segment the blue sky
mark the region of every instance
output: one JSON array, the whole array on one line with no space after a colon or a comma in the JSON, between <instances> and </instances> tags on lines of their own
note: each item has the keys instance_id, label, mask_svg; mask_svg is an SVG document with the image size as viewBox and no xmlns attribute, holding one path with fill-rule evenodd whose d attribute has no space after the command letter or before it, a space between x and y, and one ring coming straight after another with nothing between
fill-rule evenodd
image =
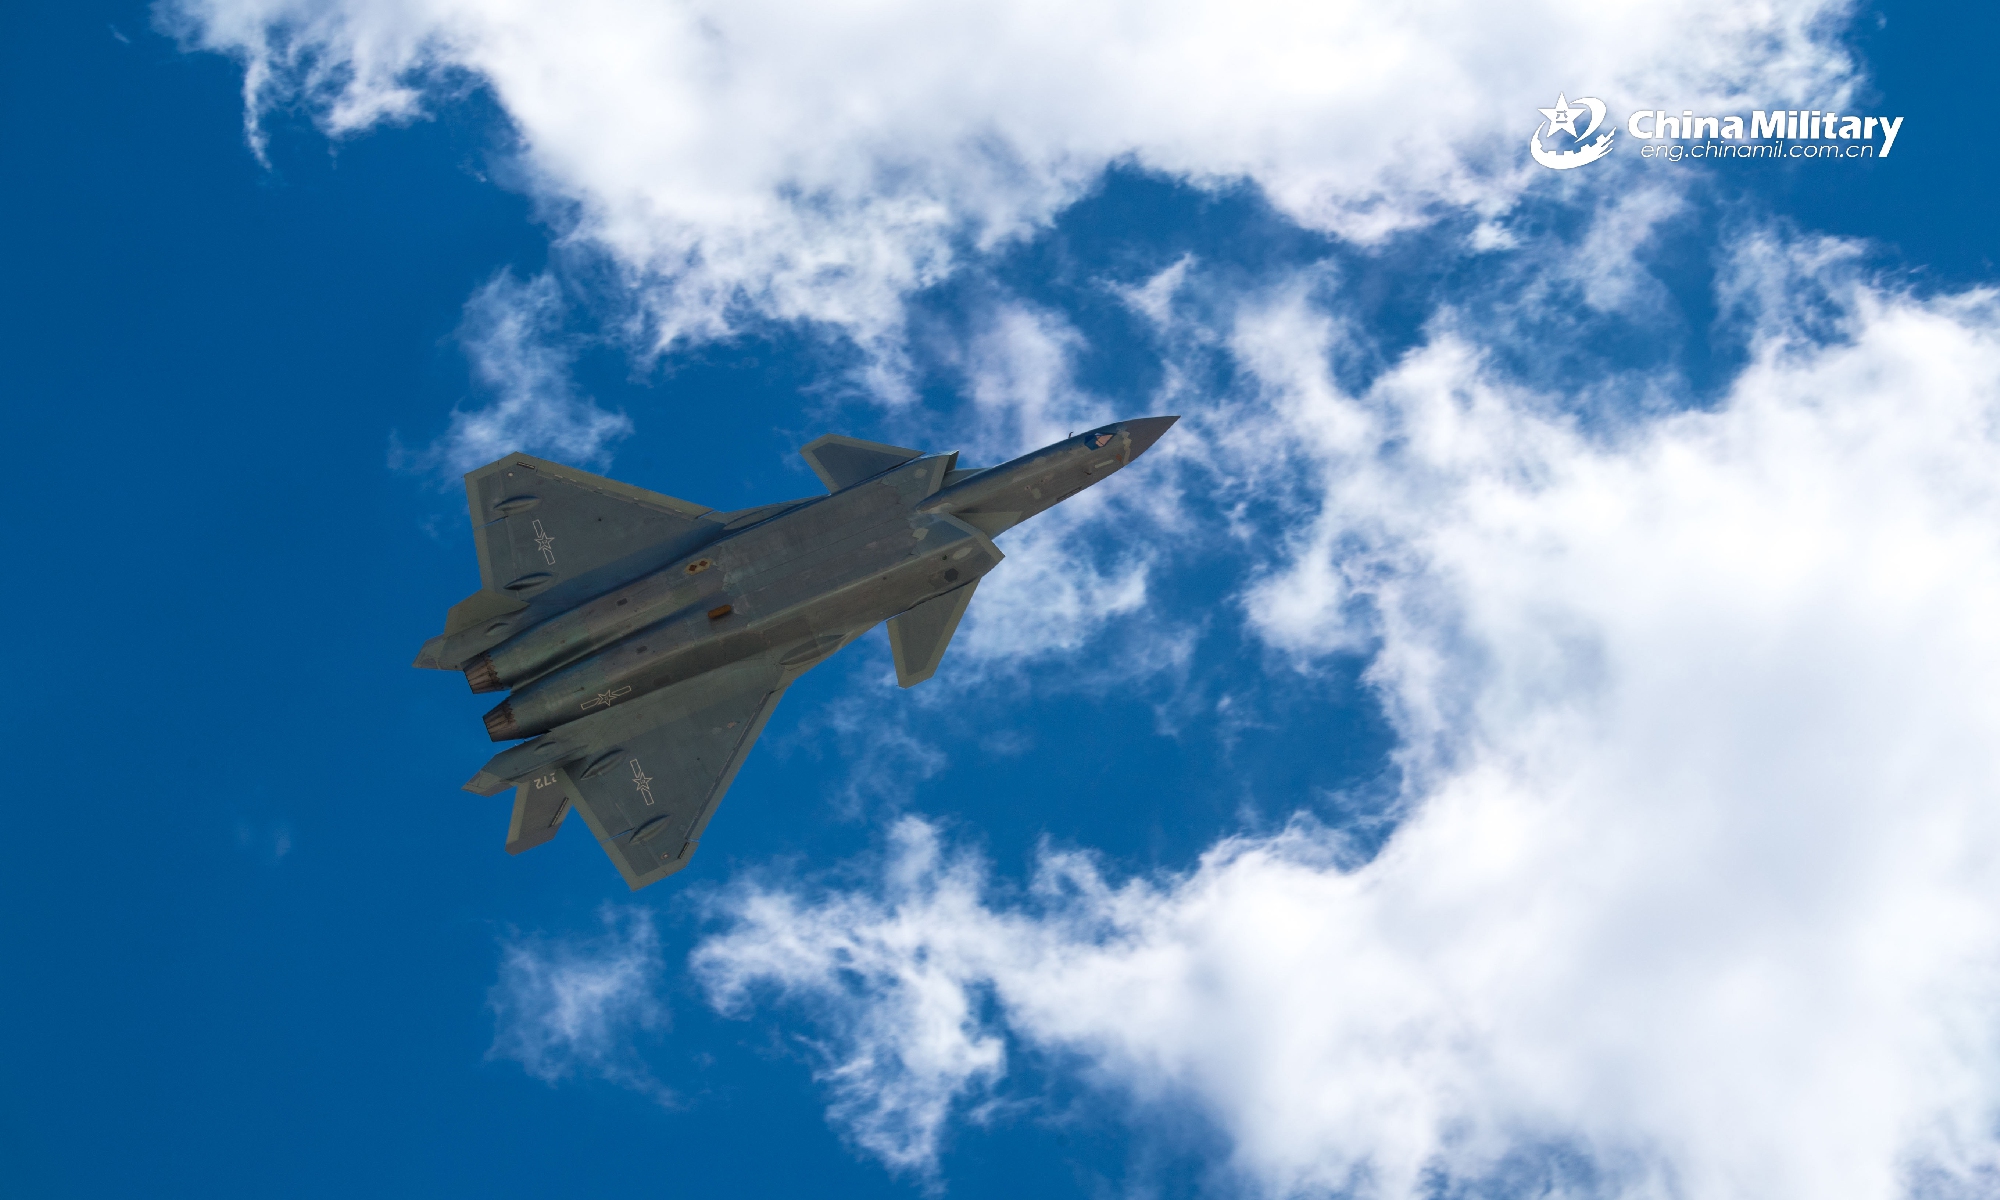
<instances>
[{"instance_id":1,"label":"blue sky","mask_svg":"<svg viewBox=\"0 0 2000 1200\"><path fill-rule=\"evenodd\" d=\"M15 458L17 831L4 844L0 1189L11 1195L745 1195L1972 1196L2000 1190L2000 716L1990 683L2000 665L2000 341L1993 166L1976 139L1995 17L1979 7L1688 4L1684 10L1160 4L905 6L193 0L0 10L0 208L9 228L0 359ZM936 680L904 693L875 634L793 687L688 871L633 897L582 829L510 859L504 803L457 790L492 750L463 683L407 664L477 578L457 472L518 447L721 509L814 493L797 446L830 430L996 461L1107 417L1185 414L1138 467L1014 534ZM1535 167L1526 142L1558 90L1629 110L1820 108L1906 118L1889 158L1831 163L1643 161L1636 138L1575 172Z\"/></svg>"}]
</instances>

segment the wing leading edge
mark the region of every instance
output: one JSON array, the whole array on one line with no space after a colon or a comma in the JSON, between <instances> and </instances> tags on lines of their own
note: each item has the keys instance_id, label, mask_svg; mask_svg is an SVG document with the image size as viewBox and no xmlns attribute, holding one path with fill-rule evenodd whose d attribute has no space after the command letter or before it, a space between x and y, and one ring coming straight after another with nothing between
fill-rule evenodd
<instances>
[{"instance_id":1,"label":"wing leading edge","mask_svg":"<svg viewBox=\"0 0 2000 1200\"><path fill-rule=\"evenodd\" d=\"M837 492L908 461L924 456L922 451L828 433L808 444L799 452L830 492Z\"/></svg>"}]
</instances>

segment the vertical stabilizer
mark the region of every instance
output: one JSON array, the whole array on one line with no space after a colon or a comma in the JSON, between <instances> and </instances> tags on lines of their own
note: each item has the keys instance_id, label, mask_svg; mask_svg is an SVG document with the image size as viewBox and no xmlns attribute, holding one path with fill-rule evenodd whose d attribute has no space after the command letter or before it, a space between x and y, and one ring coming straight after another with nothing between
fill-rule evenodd
<instances>
[{"instance_id":1,"label":"vertical stabilizer","mask_svg":"<svg viewBox=\"0 0 2000 1200\"><path fill-rule=\"evenodd\" d=\"M517 854L546 842L554 837L569 808L569 801L553 772L544 771L518 785L505 850L511 854Z\"/></svg>"}]
</instances>

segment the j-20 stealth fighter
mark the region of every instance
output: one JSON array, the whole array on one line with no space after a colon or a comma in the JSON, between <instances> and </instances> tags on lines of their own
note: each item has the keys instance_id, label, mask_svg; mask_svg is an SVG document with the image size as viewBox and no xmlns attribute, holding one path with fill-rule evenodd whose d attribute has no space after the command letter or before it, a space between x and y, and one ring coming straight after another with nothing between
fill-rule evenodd
<instances>
[{"instance_id":1,"label":"j-20 stealth fighter","mask_svg":"<svg viewBox=\"0 0 2000 1200\"><path fill-rule=\"evenodd\" d=\"M934 674L981 578L1002 562L993 538L1133 462L1178 419L1169 415L1105 425L988 470L959 469L957 458L828 434L801 451L830 494L727 513L527 456L508 455L465 476L483 587L449 611L444 633L424 644L415 666L463 671L475 693L511 692L484 720L493 741L525 740L494 756L464 787L483 796L516 789L506 849L515 854L550 840L569 811L577 810L633 890L687 866L720 800L788 686L803 673L884 620L900 685L913 686Z\"/></svg>"}]
</instances>

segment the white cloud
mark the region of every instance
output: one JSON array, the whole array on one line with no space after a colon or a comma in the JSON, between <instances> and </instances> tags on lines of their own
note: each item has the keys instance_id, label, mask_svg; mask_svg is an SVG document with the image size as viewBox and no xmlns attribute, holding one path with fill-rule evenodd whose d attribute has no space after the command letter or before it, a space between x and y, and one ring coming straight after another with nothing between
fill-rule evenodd
<instances>
[{"instance_id":1,"label":"white cloud","mask_svg":"<svg viewBox=\"0 0 2000 1200\"><path fill-rule=\"evenodd\" d=\"M1051 655L1068 655L1147 603L1147 581L1157 555L1141 530L1158 531L1178 519L1172 482L1175 435L1171 433L1131 471L999 536L1006 564L983 580L946 661L953 679L1026 665ZM952 364L972 404L952 421L948 444L962 448L961 466L991 466L1115 419L1149 414L1116 410L1075 383L1072 368L1085 340L1060 314L1009 301L988 306ZM1127 659L1122 665L1143 670L1159 664Z\"/></svg>"},{"instance_id":2,"label":"white cloud","mask_svg":"<svg viewBox=\"0 0 2000 1200\"><path fill-rule=\"evenodd\" d=\"M775 753L790 754L803 747L816 756L832 749L843 780L839 787L827 787L826 798L841 815L849 819L904 806L923 783L941 773L950 764L945 750L912 730L904 696L888 699L895 686L884 633L874 633L871 640L843 651L851 660L865 655L875 663L879 686L875 691L842 696L823 703L803 716L793 736L766 740Z\"/></svg>"},{"instance_id":3,"label":"white cloud","mask_svg":"<svg viewBox=\"0 0 2000 1200\"><path fill-rule=\"evenodd\" d=\"M1233 1166L1255 1192L1425 1195L1434 1171L1476 1180L1524 1147L1562 1145L1584 1155L1616 1194L1818 1200L1990 1187L2000 1167L2000 692L2000 304L1990 292L1926 299L1872 290L1840 272L1839 247L1746 246L1743 271L1791 273L1835 306L1832 340L1801 339L1789 319L1767 322L1745 370L1720 405L1586 432L1549 399L1493 377L1477 348L1447 328L1358 396L1342 392L1324 368L1337 328L1281 297L1238 320L1233 353L1257 377L1269 452L1310 468L1320 511L1245 600L1252 625L1288 655L1370 646L1372 681L1397 727L1411 791L1407 819L1375 859L1357 867L1340 834L1303 819L1277 836L1226 839L1185 875L1114 882L1086 855L1047 853L1030 895L1007 894L921 822L903 823L879 888L739 886L694 962L721 1005L740 1012L771 996L823 1028L837 1121L885 1162L931 1164L951 1115L995 1093L1006 1073L1005 1038L1143 1104L1193 1104L1225 1134Z\"/></svg>"},{"instance_id":4,"label":"white cloud","mask_svg":"<svg viewBox=\"0 0 2000 1200\"><path fill-rule=\"evenodd\" d=\"M979 997L967 985L966 963L931 954L939 949L925 924L872 920L881 911L862 896L835 897L812 920L789 895L761 890L737 894L732 906L737 917L762 935L708 943L696 952L696 968L706 974L714 1001L724 1011L743 1011L752 982L816 1000L828 1027L830 1053L817 1076L832 1092L831 1115L859 1145L893 1167L930 1175L954 1098L1001 1075L1006 1058L1001 1038L978 1028ZM945 874L956 884L925 917L963 918L968 929L987 922L961 865L940 864L927 826L907 820L898 825L906 849L892 865L889 882L898 891Z\"/></svg>"},{"instance_id":5,"label":"white cloud","mask_svg":"<svg viewBox=\"0 0 2000 1200\"><path fill-rule=\"evenodd\" d=\"M632 422L624 414L607 412L587 398L577 396L570 380L571 357L561 338L562 298L556 279L546 274L524 282L503 270L467 301L459 336L469 358L474 380L495 397L487 407L453 410L448 431L417 460L456 476L513 451L546 454L569 463L601 466L609 461L611 443L632 433Z\"/></svg>"},{"instance_id":6,"label":"white cloud","mask_svg":"<svg viewBox=\"0 0 2000 1200\"><path fill-rule=\"evenodd\" d=\"M997 305L983 315L959 366L977 427L959 432L972 435L966 466L989 465L1044 446L1122 414L1112 414L1075 384L1071 369L1074 356L1084 347L1084 338L1059 314L1013 302Z\"/></svg>"},{"instance_id":7,"label":"white cloud","mask_svg":"<svg viewBox=\"0 0 2000 1200\"><path fill-rule=\"evenodd\" d=\"M1006 562L982 581L947 660L989 671L1029 665L1049 655L1070 655L1112 623L1129 617L1146 606L1148 577L1154 554L1139 538L1123 544L1108 532L1121 524L1106 517L1107 509L1130 514L1131 506L1085 505L1080 496L1002 536ZM1108 548L1101 566L1091 543ZM1145 487L1125 478L1107 486ZM1139 526L1134 519L1123 524L1128 533ZM1162 467L1156 461L1133 470Z\"/></svg>"},{"instance_id":8,"label":"white cloud","mask_svg":"<svg viewBox=\"0 0 2000 1200\"><path fill-rule=\"evenodd\" d=\"M607 909L602 914L604 931L594 939L556 940L514 936L503 943L499 977L487 999L495 1018L495 1036L487 1057L517 1061L531 1077L553 1084L577 1075L594 1076L638 1091L666 1104L673 1095L651 1075L641 1055L641 1035L666 1028L668 1012L653 992L663 967L658 936L649 913L641 909Z\"/></svg>"},{"instance_id":9,"label":"white cloud","mask_svg":"<svg viewBox=\"0 0 2000 1200\"><path fill-rule=\"evenodd\" d=\"M1436 203L1494 213L1543 174L1520 159L1535 113L1558 89L1599 94L1617 111L1651 103L1707 111L1842 102L1853 67L1834 39L1849 6L1841 0L1691 0L1681 5L1490 5L1450 0L1396 6L1160 0L826 3L582 0L557 6L505 0L167 0L167 21L188 43L242 60L251 129L270 108L300 104L335 136L420 115L432 92L483 83L515 122L529 185L565 213L575 239L608 252L641 290L657 343L721 333L742 313L833 323L868 343L894 333L907 292L947 277L969 248L989 247L1046 221L1122 161L1205 185L1251 179L1298 222L1362 237L1427 219Z\"/></svg>"}]
</instances>

